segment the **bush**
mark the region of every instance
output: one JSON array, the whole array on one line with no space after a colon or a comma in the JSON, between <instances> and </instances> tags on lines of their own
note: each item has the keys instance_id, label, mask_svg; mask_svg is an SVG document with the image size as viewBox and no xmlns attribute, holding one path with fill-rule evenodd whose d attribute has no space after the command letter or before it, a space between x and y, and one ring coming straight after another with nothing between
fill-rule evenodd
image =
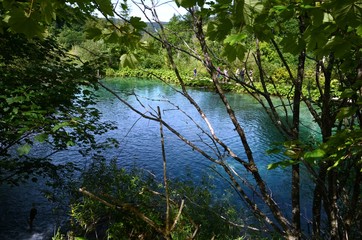
<instances>
[{"instance_id":1,"label":"bush","mask_svg":"<svg viewBox=\"0 0 362 240\"><path fill-rule=\"evenodd\" d=\"M149 174L138 169L128 171L118 167L115 162L107 164L102 160L94 163L83 176L82 186L96 196L109 203L108 206L95 197L81 196L77 195L73 202L71 211L75 228L78 235L83 235L88 239L96 236L100 239L135 239L141 235L145 239L163 239L163 235L142 219L140 215L146 216L160 228L164 229L166 205L165 191L162 183L158 182ZM210 185L206 182L200 186L196 186L191 182L172 180L169 184L169 188L171 203L171 218L176 219L180 204L183 199L185 204L181 215L175 228L172 232L172 239L186 239L194 233L195 229L200 228L197 235L199 239L210 239L215 236L228 240L239 236L241 231L235 231L235 227L231 227L221 216L235 220L237 211L225 200L214 201L210 192Z\"/></svg>"},{"instance_id":2,"label":"bush","mask_svg":"<svg viewBox=\"0 0 362 240\"><path fill-rule=\"evenodd\" d=\"M115 77L116 75L116 70L115 70L112 68L107 68L105 71L106 76L111 77Z\"/></svg>"},{"instance_id":3,"label":"bush","mask_svg":"<svg viewBox=\"0 0 362 240\"><path fill-rule=\"evenodd\" d=\"M292 83L288 73L286 69L285 71L285 68L278 68L273 72L272 77L275 82L276 85L283 84L287 83L290 84Z\"/></svg>"}]
</instances>

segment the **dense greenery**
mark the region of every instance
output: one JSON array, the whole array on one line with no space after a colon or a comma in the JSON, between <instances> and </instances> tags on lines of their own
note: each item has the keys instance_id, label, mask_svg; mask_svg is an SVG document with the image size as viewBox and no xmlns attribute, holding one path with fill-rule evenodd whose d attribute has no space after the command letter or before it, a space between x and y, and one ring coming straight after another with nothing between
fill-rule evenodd
<instances>
[{"instance_id":1,"label":"dense greenery","mask_svg":"<svg viewBox=\"0 0 362 240\"><path fill-rule=\"evenodd\" d=\"M53 175L63 166L56 166L51 163L51 155L55 152L61 151L73 146L78 146L84 155L91 150L103 146L95 141L95 135L105 132L107 128L114 128L108 123L100 123L98 110L92 107L94 95L91 90L96 82L94 67L88 64L80 65L73 63L74 59L65 53L52 39L38 40L28 40L20 35L4 32L0 37L1 52L0 57L1 87L0 94L1 102L0 113L1 117L0 126L0 167L1 171L0 178L1 183L7 182L17 184L22 180L30 177L36 182L36 175ZM31 151L32 147L38 143L48 144L49 152L44 156Z\"/></svg>"},{"instance_id":2,"label":"dense greenery","mask_svg":"<svg viewBox=\"0 0 362 240\"><path fill-rule=\"evenodd\" d=\"M83 176L82 189L87 197L77 194L78 198L73 200L72 215L76 222L84 228L84 233L80 232L72 233L79 236L84 236L88 239L98 238L125 239L137 239L141 236L145 239L162 239L163 233L158 230L163 228L167 203L165 191L163 184L158 182L153 175L140 169L129 171L121 168L114 162L107 164L104 160L93 163ZM227 239L236 239L240 233L239 227L230 227L227 221L236 220L236 211L224 198L214 202L211 194L212 186L205 177L202 185L197 187L190 181L184 181L171 180L170 183L171 219L177 222L171 234L173 239L186 239L193 235L196 227L198 237L202 239L209 239L213 237ZM228 215L228 219L222 218ZM147 218L152 224L147 222Z\"/></svg>"},{"instance_id":3,"label":"dense greenery","mask_svg":"<svg viewBox=\"0 0 362 240\"><path fill-rule=\"evenodd\" d=\"M126 67L119 70L109 69L111 68L106 69L105 73L109 78L116 77L128 78L133 77L144 79L162 79L165 83L177 84L177 77L173 71L169 69L148 69L143 68L131 69ZM266 88L271 95L276 96L290 97L290 85L286 82L288 79L288 72L279 68L274 71L273 79L278 79L279 84L275 85L272 83L266 83ZM182 71L181 75L186 86L201 88L205 88L210 90L214 90L214 86L211 79L205 75L200 74L195 78L193 75L192 71ZM247 90L240 84L237 81L228 79L222 87L226 92L247 93ZM316 85L307 84L307 85L303 87L303 93L311 99L318 100L319 96L319 92ZM332 87L334 93L334 97L338 97L341 94L337 91L339 87L338 82L334 80ZM256 79L254 79L254 85L256 89L262 90L263 88L262 84ZM323 82L321 84L323 87Z\"/></svg>"},{"instance_id":4,"label":"dense greenery","mask_svg":"<svg viewBox=\"0 0 362 240\"><path fill-rule=\"evenodd\" d=\"M34 171L40 173L53 166L48 159L28 161L31 147L35 141L50 143L56 152L76 144L96 147L94 134L102 133L109 126L98 123L98 113L89 107L91 91L78 86L96 83L95 70L105 71L108 75L159 78L179 85L182 93L200 114L208 127L203 131L213 142L216 154L210 155L200 147L184 137L159 117L145 114L131 106L132 110L147 118L158 122L207 159L220 166L243 201L243 206L248 208L257 220L265 224L265 231L290 239L312 238L345 239L361 236L361 206L362 156L361 138L362 116L361 110L362 64L362 3L356 0L336 1L299 0L295 1L218 0L208 2L196 0L174 0L177 5L186 9L188 13L182 17L173 17L168 25L159 21L155 5L147 6L143 1L138 5L152 16L152 27L129 15L126 0L116 7L108 0L82 0L74 1L42 0L30 2L3 0L0 6L1 20L1 110L1 152L2 182L16 182ZM198 228L188 222L172 234L165 220L162 197L140 194L145 186L160 193L170 191L166 181L160 187L138 175L129 175L115 165L95 164L90 171L101 176L96 183L86 173L83 185L93 189L83 189L84 199L73 205L73 215L84 228L96 218L107 218L104 227L110 237L117 239L124 234L131 237L132 230L149 239L161 234L164 239L177 238L177 234L190 234ZM241 91L252 95L264 108L285 140L278 149L285 152L287 160L270 164L269 169L281 166L291 171L290 211L281 210L258 167L259 163L250 149L249 141L228 101L225 90ZM240 147L244 149L246 158L240 157L217 135L197 102L188 93L188 86L201 86L212 88L220 97L238 136ZM321 141L311 143L300 134L300 104L305 104L320 128ZM107 199L116 203L121 200L134 201L143 208L135 216L134 205L123 215L107 204ZM314 187L312 196L303 196L300 178L300 167L307 169ZM241 178L223 158L220 148L229 155L234 164L244 168L249 174L247 178ZM303 197L311 201L312 219L303 219L300 201ZM79 19L87 18L87 24L66 26L61 21ZM79 56L77 60L71 58L59 47L58 43ZM228 228L225 224L214 234L229 235ZM96 8L106 17L98 20L91 15ZM99 58L102 62L91 68L84 61L96 62ZM190 214L192 207L184 212L195 221L199 215ZM194 237L210 238L210 233L201 232ZM50 33L59 40L57 44L48 38ZM148 222L141 216L152 215L152 222ZM235 73L237 69L245 69L244 76ZM155 231L155 223L166 231ZM129 188L132 196L120 191ZM311 233L303 228L310 223ZM14 148L18 148L18 154L11 154ZM179 201L177 193L170 195ZM203 224L214 224L203 219ZM192 76L194 67L198 76ZM80 94L84 94L84 98L76 98ZM276 104L274 96L280 97Z\"/></svg>"}]
</instances>

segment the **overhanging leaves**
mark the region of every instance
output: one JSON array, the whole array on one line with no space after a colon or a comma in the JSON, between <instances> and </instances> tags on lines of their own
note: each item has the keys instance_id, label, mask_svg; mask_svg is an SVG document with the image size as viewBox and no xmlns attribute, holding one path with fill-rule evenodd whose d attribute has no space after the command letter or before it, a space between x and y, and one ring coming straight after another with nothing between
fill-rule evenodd
<instances>
[{"instance_id":1,"label":"overhanging leaves","mask_svg":"<svg viewBox=\"0 0 362 240\"><path fill-rule=\"evenodd\" d=\"M196 0L177 0L175 1L178 7L183 6L181 7L188 8L195 6L197 2Z\"/></svg>"},{"instance_id":2,"label":"overhanging leaves","mask_svg":"<svg viewBox=\"0 0 362 240\"><path fill-rule=\"evenodd\" d=\"M280 167L285 168L295 164L297 163L299 163L293 160L284 160L286 161L281 161L274 163L268 164L267 169L270 170Z\"/></svg>"},{"instance_id":3,"label":"overhanging leaves","mask_svg":"<svg viewBox=\"0 0 362 240\"><path fill-rule=\"evenodd\" d=\"M125 53L127 54L123 54L120 59L121 63L121 66L124 67L135 68L138 63L138 61L136 57L133 53Z\"/></svg>"},{"instance_id":4,"label":"overhanging leaves","mask_svg":"<svg viewBox=\"0 0 362 240\"><path fill-rule=\"evenodd\" d=\"M234 34L228 35L224 41L224 43L226 43L232 45L237 44L235 43L240 43L245 40L248 36L246 33L237 33L239 34Z\"/></svg>"},{"instance_id":5,"label":"overhanging leaves","mask_svg":"<svg viewBox=\"0 0 362 240\"><path fill-rule=\"evenodd\" d=\"M230 19L226 18L222 18L217 21L213 21L208 24L207 33L211 40L215 40L220 41L224 40L226 36L230 33L232 27L232 23Z\"/></svg>"},{"instance_id":6,"label":"overhanging leaves","mask_svg":"<svg viewBox=\"0 0 362 240\"><path fill-rule=\"evenodd\" d=\"M141 21L141 18L137 17L131 17L130 19L130 23L135 29L140 30L141 30L147 27L147 24L145 22Z\"/></svg>"},{"instance_id":7,"label":"overhanging leaves","mask_svg":"<svg viewBox=\"0 0 362 240\"><path fill-rule=\"evenodd\" d=\"M224 44L224 49L222 54L227 57L227 59L231 62L235 60L237 57L239 60L243 60L246 52L247 52L247 50L243 45L239 44L229 45L231 44L226 44L225 46Z\"/></svg>"},{"instance_id":8,"label":"overhanging leaves","mask_svg":"<svg viewBox=\"0 0 362 240\"><path fill-rule=\"evenodd\" d=\"M49 152L61 151L71 146L77 145L80 149L85 148L92 149L100 147L94 142L95 134L101 134L112 128L109 124L100 122L100 117L96 109L89 107L94 101L92 86L96 80L94 68L91 64L74 64L75 59L65 55L62 49L51 39L38 40L40 39L29 40L21 35L4 32L0 37L0 57L2 61L0 69L1 82L0 97L0 183L5 179L13 184L27 176L26 170L33 169L36 175L38 171L45 175L46 169L41 169L43 165L36 163L34 156L27 156L34 144L46 142ZM29 160L27 168L19 168L19 163L24 163L25 158ZM85 84L88 90L79 88ZM42 158L42 162L50 160ZM9 151L14 148L18 151Z\"/></svg>"},{"instance_id":9,"label":"overhanging leaves","mask_svg":"<svg viewBox=\"0 0 362 240\"><path fill-rule=\"evenodd\" d=\"M344 107L340 109L336 117L339 120L343 120L345 118L350 117L354 115L358 109L357 107Z\"/></svg>"},{"instance_id":10,"label":"overhanging leaves","mask_svg":"<svg viewBox=\"0 0 362 240\"><path fill-rule=\"evenodd\" d=\"M95 0L95 1L99 6L101 12L105 15L112 16L114 15L113 11L113 7L111 1L107 0Z\"/></svg>"},{"instance_id":11,"label":"overhanging leaves","mask_svg":"<svg viewBox=\"0 0 362 240\"><path fill-rule=\"evenodd\" d=\"M326 155L326 152L322 149L318 148L310 152L306 152L304 155L305 160L310 163L314 163L314 161L322 158Z\"/></svg>"}]
</instances>

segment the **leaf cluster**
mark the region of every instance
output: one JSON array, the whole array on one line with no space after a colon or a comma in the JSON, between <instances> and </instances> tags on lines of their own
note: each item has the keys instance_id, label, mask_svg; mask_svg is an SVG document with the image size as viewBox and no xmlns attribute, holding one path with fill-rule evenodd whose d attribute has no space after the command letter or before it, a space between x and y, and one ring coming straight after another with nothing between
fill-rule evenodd
<instances>
[{"instance_id":1,"label":"leaf cluster","mask_svg":"<svg viewBox=\"0 0 362 240\"><path fill-rule=\"evenodd\" d=\"M5 50L0 53L0 117L0 156L1 160L0 167L1 171L0 182L9 182L15 184L24 177L28 178L33 174L41 174L58 169L53 167L49 157L37 155L29 155L34 146L38 143L47 143L52 151L60 151L76 145L88 148L97 148L94 134L101 134L111 128L110 123L101 123L98 109L88 107L94 103L94 97L91 90L95 85L97 80L93 66L86 64L80 66L57 45L54 40L50 39L41 40L37 39L30 40L19 34L12 34L5 31L0 37L0 48Z\"/></svg>"},{"instance_id":2,"label":"leaf cluster","mask_svg":"<svg viewBox=\"0 0 362 240\"><path fill-rule=\"evenodd\" d=\"M46 34L47 28L56 20L62 23L66 18L68 21L81 18L84 16L90 16L95 10L99 8L109 15L113 15L112 9L110 1L99 0L99 1L84 0L68 1L54 0L50 1L46 0L26 1L2 0L0 3L1 18L0 25L0 32L9 31L15 33L23 34L29 38L35 37L43 38Z\"/></svg>"}]
</instances>

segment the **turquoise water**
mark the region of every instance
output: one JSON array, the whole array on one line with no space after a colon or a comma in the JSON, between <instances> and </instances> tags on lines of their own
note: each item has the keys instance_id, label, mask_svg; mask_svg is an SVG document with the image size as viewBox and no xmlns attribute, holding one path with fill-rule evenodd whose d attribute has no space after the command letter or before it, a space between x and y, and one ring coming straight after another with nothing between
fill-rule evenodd
<instances>
[{"instance_id":1,"label":"turquoise water","mask_svg":"<svg viewBox=\"0 0 362 240\"><path fill-rule=\"evenodd\" d=\"M160 179L162 178L162 161L159 123L142 118L118 100L111 94L103 89L99 89L96 107L102 112L104 121L114 121L118 129L101 136L100 140L110 137L116 138L120 143L120 147L103 153L109 159L116 159L119 165L127 168L140 167L148 171ZM194 121L207 130L206 125L191 104L171 87L155 81L143 80L119 80L113 81L106 81L105 84L111 88L119 95L142 113L156 115L157 107L161 109L163 119L183 135L214 157L214 149L210 148L211 142L194 123ZM57 214L51 213L50 209L52 205L42 198L39 186L30 183L17 188L0 187L0 194L1 205L0 212L0 233L1 239L47 239L62 221ZM260 171L280 206L285 209L290 208L289 184L290 176L288 170L283 169L267 170L267 164L283 159L283 155L275 155L271 156L266 153L272 143L280 142L284 140L271 123L264 111L254 99L246 95L234 94L228 94L228 98L247 137ZM165 129L165 143L168 171L169 176L175 178L191 178L196 182L201 182L202 176L212 176L215 185L214 196L216 200L224 195L224 189L231 189L228 183L217 175L218 168L212 168L212 163L188 146L169 131ZM228 117L225 109L216 93L193 88L189 93L205 112L220 139L229 145L233 151L245 159L245 154L241 143ZM89 164L89 159L83 159L74 149L67 152L60 153L54 156L54 162L76 161L79 167L84 168ZM26 229L26 217L33 201L37 203L39 209L34 232L30 234ZM306 110L301 113L304 117L302 122L303 134L310 139L316 138L319 134L313 130L314 126ZM241 166L225 155L224 158L239 174L252 181ZM233 200L242 207L242 202L235 193ZM303 208L307 209L310 203L303 200ZM304 194L308 194L310 185L306 185ZM303 217L310 218L309 213L306 209ZM40 146L37 151L41 153L44 149ZM187 114L183 113L180 109L184 110Z\"/></svg>"}]
</instances>

